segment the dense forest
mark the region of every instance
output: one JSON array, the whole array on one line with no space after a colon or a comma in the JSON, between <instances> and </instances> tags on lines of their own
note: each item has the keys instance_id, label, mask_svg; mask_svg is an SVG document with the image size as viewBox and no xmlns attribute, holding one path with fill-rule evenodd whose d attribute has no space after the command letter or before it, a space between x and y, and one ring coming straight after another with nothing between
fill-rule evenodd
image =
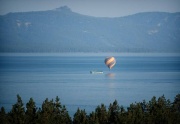
<instances>
[{"instance_id":1,"label":"dense forest","mask_svg":"<svg viewBox=\"0 0 180 124\"><path fill-rule=\"evenodd\" d=\"M82 110L78 108L72 120L69 115L68 111L65 106L61 104L60 100L57 96L55 100L48 100L47 97L42 104L42 108L37 108L34 101L31 97L28 103L27 102L25 108L20 95L17 95L17 101L12 107L11 112L6 112L4 107L1 107L0 114L0 120L1 124L38 124L94 124L178 124L180 121L180 94L177 94L173 102L169 102L171 101L166 99L164 95L158 98L154 97L148 102L144 101L137 103L132 103L127 109L122 106L118 104L117 100L110 104L108 108L103 104L97 106L95 110L88 115L85 110Z\"/></svg>"}]
</instances>

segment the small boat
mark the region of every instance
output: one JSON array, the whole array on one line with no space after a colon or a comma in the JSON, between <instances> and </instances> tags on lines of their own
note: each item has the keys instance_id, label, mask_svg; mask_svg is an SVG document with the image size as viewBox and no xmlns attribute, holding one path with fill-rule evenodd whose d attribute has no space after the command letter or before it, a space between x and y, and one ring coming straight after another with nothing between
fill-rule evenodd
<instances>
[{"instance_id":1,"label":"small boat","mask_svg":"<svg viewBox=\"0 0 180 124\"><path fill-rule=\"evenodd\" d=\"M103 74L103 71L90 71L91 74Z\"/></svg>"}]
</instances>

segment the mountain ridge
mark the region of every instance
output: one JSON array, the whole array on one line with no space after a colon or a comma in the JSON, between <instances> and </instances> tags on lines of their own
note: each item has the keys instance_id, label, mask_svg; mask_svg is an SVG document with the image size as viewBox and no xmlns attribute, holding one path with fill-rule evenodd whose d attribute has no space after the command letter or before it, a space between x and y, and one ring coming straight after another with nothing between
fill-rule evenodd
<instances>
[{"instance_id":1,"label":"mountain ridge","mask_svg":"<svg viewBox=\"0 0 180 124\"><path fill-rule=\"evenodd\" d=\"M26 12L10 13L6 15L0 16L0 41L1 45L0 48L0 52L180 52L179 45L180 47L180 13L152 12L139 13L132 15L121 17L95 17L79 14L74 12L66 6L53 10L30 12Z\"/></svg>"}]
</instances>

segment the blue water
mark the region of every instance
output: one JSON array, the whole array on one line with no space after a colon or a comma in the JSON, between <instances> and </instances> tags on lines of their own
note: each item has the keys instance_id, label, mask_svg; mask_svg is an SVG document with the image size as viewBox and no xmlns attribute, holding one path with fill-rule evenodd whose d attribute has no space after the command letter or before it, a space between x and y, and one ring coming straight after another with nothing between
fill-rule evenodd
<instances>
[{"instance_id":1,"label":"blue water","mask_svg":"<svg viewBox=\"0 0 180 124\"><path fill-rule=\"evenodd\" d=\"M176 56L115 56L117 63L113 69L109 71L109 69L105 66L104 61L105 56L35 56L0 56L0 107L4 106L7 111L11 110L12 105L16 103L16 95L20 94L25 105L31 97L35 100L37 107L41 107L42 102L47 98L51 99L59 96L62 104L65 105L72 116L76 112L77 108L86 109L87 114L95 109L95 108L103 102L107 107L116 99L120 105L126 107L135 102L140 102L143 100L149 101L154 96L158 97L164 94L166 98L173 101L175 96L180 92L180 57ZM90 74L90 70L96 70L103 71L103 74Z\"/></svg>"}]
</instances>

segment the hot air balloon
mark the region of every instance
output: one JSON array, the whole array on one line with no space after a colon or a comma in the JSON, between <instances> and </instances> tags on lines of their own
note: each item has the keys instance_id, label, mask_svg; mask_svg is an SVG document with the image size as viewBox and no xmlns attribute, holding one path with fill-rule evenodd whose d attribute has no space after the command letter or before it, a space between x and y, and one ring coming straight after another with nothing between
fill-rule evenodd
<instances>
[{"instance_id":1,"label":"hot air balloon","mask_svg":"<svg viewBox=\"0 0 180 124\"><path fill-rule=\"evenodd\" d=\"M116 63L116 61L114 57L109 57L105 58L105 61L104 61L106 65L109 69L112 69Z\"/></svg>"}]
</instances>

